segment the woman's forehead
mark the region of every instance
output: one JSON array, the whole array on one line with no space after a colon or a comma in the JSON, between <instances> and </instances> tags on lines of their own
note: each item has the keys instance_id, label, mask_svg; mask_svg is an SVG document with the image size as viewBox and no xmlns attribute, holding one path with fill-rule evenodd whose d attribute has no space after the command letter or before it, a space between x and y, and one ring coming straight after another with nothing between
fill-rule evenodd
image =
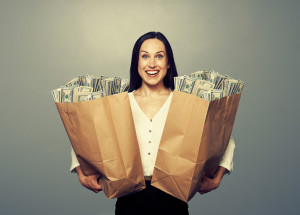
<instances>
[{"instance_id":1,"label":"woman's forehead","mask_svg":"<svg viewBox=\"0 0 300 215\"><path fill-rule=\"evenodd\" d=\"M140 49L140 52L145 51L143 52L154 53L162 51L165 53L166 51L165 52L165 47L163 43L163 42L158 39L154 38L156 39L148 39L143 42Z\"/></svg>"}]
</instances>

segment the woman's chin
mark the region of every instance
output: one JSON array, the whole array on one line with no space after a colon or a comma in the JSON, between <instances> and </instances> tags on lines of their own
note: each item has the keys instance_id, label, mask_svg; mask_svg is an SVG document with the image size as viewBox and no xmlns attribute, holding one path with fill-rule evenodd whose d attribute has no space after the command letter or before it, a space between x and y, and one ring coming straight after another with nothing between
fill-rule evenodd
<instances>
[{"instance_id":1,"label":"woman's chin","mask_svg":"<svg viewBox=\"0 0 300 215\"><path fill-rule=\"evenodd\" d=\"M155 87L161 85L163 86L163 80L160 81L156 80L146 80L148 81L143 81L145 85L147 85L149 87Z\"/></svg>"}]
</instances>

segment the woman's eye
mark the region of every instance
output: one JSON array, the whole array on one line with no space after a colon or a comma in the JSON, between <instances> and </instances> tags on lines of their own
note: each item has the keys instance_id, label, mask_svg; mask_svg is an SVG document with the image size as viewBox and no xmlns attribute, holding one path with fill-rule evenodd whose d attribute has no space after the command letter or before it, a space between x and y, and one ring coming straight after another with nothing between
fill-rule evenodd
<instances>
[{"instance_id":1,"label":"woman's eye","mask_svg":"<svg viewBox=\"0 0 300 215\"><path fill-rule=\"evenodd\" d=\"M145 55L142 55L142 58L147 58L149 56Z\"/></svg>"},{"instance_id":2,"label":"woman's eye","mask_svg":"<svg viewBox=\"0 0 300 215\"><path fill-rule=\"evenodd\" d=\"M161 59L162 57L163 59L163 55L157 55L157 58Z\"/></svg>"}]
</instances>

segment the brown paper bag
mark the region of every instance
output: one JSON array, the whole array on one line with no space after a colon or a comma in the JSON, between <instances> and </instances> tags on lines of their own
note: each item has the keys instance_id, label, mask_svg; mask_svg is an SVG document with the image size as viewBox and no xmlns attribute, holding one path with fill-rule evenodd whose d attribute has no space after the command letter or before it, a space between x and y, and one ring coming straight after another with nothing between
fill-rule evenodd
<instances>
[{"instance_id":1,"label":"brown paper bag","mask_svg":"<svg viewBox=\"0 0 300 215\"><path fill-rule=\"evenodd\" d=\"M56 105L68 135L81 167L86 175L98 173L102 173L101 181L105 195L109 198L116 198L134 192L141 190L145 188L145 183L139 149L129 101L128 92L122 93L89 101L76 103L56 103Z\"/></svg>"},{"instance_id":2,"label":"brown paper bag","mask_svg":"<svg viewBox=\"0 0 300 215\"><path fill-rule=\"evenodd\" d=\"M175 90L173 96L163 133L157 156L151 184L159 189L176 197L177 198L187 202L196 194L200 187L201 179L204 171L210 175L214 175L216 169L227 147L231 134L241 94L233 95L209 102L196 96Z\"/></svg>"},{"instance_id":3,"label":"brown paper bag","mask_svg":"<svg viewBox=\"0 0 300 215\"><path fill-rule=\"evenodd\" d=\"M203 171L210 175L213 175L227 147L231 133L240 97L240 94L229 96L210 102L195 96L175 90L174 92L158 152L151 184L156 187L186 202L190 200L199 189ZM79 162L85 174L90 175L98 172L104 175L101 179L103 190L108 198L115 198L144 189L145 185L140 155L129 101L128 92L85 102L75 103L56 103L59 112Z\"/></svg>"}]
</instances>

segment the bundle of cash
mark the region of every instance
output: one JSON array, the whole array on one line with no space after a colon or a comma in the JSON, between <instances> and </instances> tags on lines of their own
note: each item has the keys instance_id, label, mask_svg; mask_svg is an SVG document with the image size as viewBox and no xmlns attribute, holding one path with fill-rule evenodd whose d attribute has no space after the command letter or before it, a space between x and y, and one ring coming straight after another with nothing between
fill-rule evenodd
<instances>
[{"instance_id":1,"label":"bundle of cash","mask_svg":"<svg viewBox=\"0 0 300 215\"><path fill-rule=\"evenodd\" d=\"M62 103L68 103L84 101L92 100L98 98L115 94L126 91L129 85L129 80L124 77L112 77L114 78L102 76L98 77L92 75L88 75L83 76L79 76L69 81L66 85L52 91L51 92L53 96L55 102Z\"/></svg>"},{"instance_id":2,"label":"bundle of cash","mask_svg":"<svg viewBox=\"0 0 300 215\"><path fill-rule=\"evenodd\" d=\"M215 71L201 70L203 71L198 71L191 74L187 76L182 76L174 77L174 81L175 89L184 92L198 96L209 101L215 100L223 97L241 93L244 86L244 83L240 80L234 79L227 75L222 75Z\"/></svg>"}]
</instances>

